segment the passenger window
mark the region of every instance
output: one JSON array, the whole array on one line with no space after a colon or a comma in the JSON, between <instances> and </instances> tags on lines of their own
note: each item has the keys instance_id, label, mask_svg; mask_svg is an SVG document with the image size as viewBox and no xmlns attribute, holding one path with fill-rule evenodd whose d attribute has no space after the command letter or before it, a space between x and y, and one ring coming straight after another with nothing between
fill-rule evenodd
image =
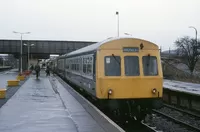
<instances>
[{"instance_id":1,"label":"passenger window","mask_svg":"<svg viewBox=\"0 0 200 132\"><path fill-rule=\"evenodd\" d=\"M86 58L83 58L83 73L87 74L86 73L87 69L86 70L87 65L86 62L87 62Z\"/></svg>"},{"instance_id":2,"label":"passenger window","mask_svg":"<svg viewBox=\"0 0 200 132\"><path fill-rule=\"evenodd\" d=\"M145 76L154 76L158 75L158 72L157 59L155 56L143 56L143 71Z\"/></svg>"},{"instance_id":3,"label":"passenger window","mask_svg":"<svg viewBox=\"0 0 200 132\"><path fill-rule=\"evenodd\" d=\"M87 74L90 75L91 75L92 69L91 64L87 64Z\"/></svg>"},{"instance_id":4,"label":"passenger window","mask_svg":"<svg viewBox=\"0 0 200 132\"><path fill-rule=\"evenodd\" d=\"M105 56L104 61L105 72L105 76L120 76L121 74L121 60L120 56L116 56L115 55L111 56Z\"/></svg>"},{"instance_id":5,"label":"passenger window","mask_svg":"<svg viewBox=\"0 0 200 132\"><path fill-rule=\"evenodd\" d=\"M66 58L66 69L69 69L69 62Z\"/></svg>"},{"instance_id":6,"label":"passenger window","mask_svg":"<svg viewBox=\"0 0 200 132\"><path fill-rule=\"evenodd\" d=\"M83 67L82 69L83 63L82 62L82 58L79 58L80 65L79 66L80 72L82 72L82 71Z\"/></svg>"},{"instance_id":7,"label":"passenger window","mask_svg":"<svg viewBox=\"0 0 200 132\"><path fill-rule=\"evenodd\" d=\"M75 70L79 71L79 65L78 63L76 67L77 69Z\"/></svg>"},{"instance_id":8,"label":"passenger window","mask_svg":"<svg viewBox=\"0 0 200 132\"><path fill-rule=\"evenodd\" d=\"M125 65L124 63L125 67L125 75L128 76L138 76L139 74L139 60L138 56L126 56L124 57L124 61Z\"/></svg>"}]
</instances>

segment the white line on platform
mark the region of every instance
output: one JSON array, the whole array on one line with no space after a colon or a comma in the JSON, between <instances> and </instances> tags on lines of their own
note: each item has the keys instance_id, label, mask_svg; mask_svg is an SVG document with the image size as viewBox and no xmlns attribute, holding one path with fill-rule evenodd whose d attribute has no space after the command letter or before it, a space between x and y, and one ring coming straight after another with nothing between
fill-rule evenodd
<instances>
[{"instance_id":1,"label":"white line on platform","mask_svg":"<svg viewBox=\"0 0 200 132\"><path fill-rule=\"evenodd\" d=\"M95 106L86 99L80 94L76 91L70 86L65 82L65 85L66 83L68 87L69 87L77 94L84 100L92 107L102 116L107 120L110 122L108 123L110 123L115 127L121 132L125 132L123 129L114 122L102 112ZM64 82L60 77L59 78Z\"/></svg>"}]
</instances>

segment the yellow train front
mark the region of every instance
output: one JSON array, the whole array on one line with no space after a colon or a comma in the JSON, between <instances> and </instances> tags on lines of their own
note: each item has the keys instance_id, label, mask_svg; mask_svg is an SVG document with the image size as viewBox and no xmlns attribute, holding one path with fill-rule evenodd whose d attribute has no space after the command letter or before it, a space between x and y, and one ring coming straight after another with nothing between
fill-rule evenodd
<instances>
[{"instance_id":1,"label":"yellow train front","mask_svg":"<svg viewBox=\"0 0 200 132\"><path fill-rule=\"evenodd\" d=\"M143 119L148 111L152 109L160 108L162 104L161 100L162 96L163 77L162 73L161 64L160 53L159 49L157 45L147 41L139 39L131 38L112 38L102 42L96 43L62 56L58 58L57 62L58 64L57 68L61 76L82 89L98 100L101 106L106 109L112 111L120 115L124 115L132 116L138 120Z\"/></svg>"},{"instance_id":2,"label":"yellow train front","mask_svg":"<svg viewBox=\"0 0 200 132\"><path fill-rule=\"evenodd\" d=\"M149 110L159 108L163 105L161 100L162 96L163 76L162 74L160 54L158 46L150 42L144 40L131 38L123 38L105 42L107 43L103 44L98 48L96 62L96 94L97 98L102 99L101 104L107 104L107 108L114 110L118 110L131 114L137 118L143 119L145 115Z\"/></svg>"}]
</instances>

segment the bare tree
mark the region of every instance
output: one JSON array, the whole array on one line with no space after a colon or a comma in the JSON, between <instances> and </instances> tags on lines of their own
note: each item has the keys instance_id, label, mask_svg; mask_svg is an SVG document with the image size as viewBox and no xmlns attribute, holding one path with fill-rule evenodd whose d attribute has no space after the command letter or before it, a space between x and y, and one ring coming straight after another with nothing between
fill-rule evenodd
<instances>
[{"instance_id":1,"label":"bare tree","mask_svg":"<svg viewBox=\"0 0 200 132\"><path fill-rule=\"evenodd\" d=\"M194 70L194 69L197 62L199 58L199 54L198 50L197 50L200 44L200 43L197 43L197 41L196 40L189 37L189 36L185 36L181 38L180 38L175 41L175 44L177 48L177 53L178 55L181 59L183 63L187 65L191 73L192 75ZM200 42L200 41L198 41L199 42Z\"/></svg>"}]
</instances>

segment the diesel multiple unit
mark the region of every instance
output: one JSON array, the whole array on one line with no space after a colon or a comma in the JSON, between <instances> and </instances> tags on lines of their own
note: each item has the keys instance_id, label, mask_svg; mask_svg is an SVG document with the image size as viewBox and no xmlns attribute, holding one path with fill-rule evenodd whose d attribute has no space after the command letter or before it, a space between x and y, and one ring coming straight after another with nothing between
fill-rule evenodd
<instances>
[{"instance_id":1,"label":"diesel multiple unit","mask_svg":"<svg viewBox=\"0 0 200 132\"><path fill-rule=\"evenodd\" d=\"M51 60L51 68L58 74L69 81L88 93L90 95L97 100L100 105L105 109L117 112L119 115L123 113L131 113L135 118L139 120L143 119L147 112L151 111L153 109L160 108L162 104L161 100L163 92L163 77L161 63L160 53L159 49L157 45L148 41L134 38L129 38L114 38L108 39L102 42L96 43L72 52L58 57L55 59Z\"/></svg>"}]
</instances>

